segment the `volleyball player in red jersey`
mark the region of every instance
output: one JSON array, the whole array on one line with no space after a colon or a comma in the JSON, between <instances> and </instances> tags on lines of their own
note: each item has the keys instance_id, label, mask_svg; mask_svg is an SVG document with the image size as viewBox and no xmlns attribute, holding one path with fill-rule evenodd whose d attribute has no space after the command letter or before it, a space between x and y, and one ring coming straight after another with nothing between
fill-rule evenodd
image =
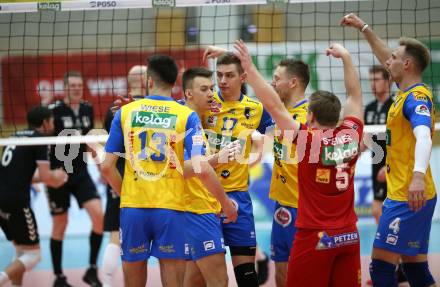
<instances>
[{"instance_id":1,"label":"volleyball player in red jersey","mask_svg":"<svg viewBox=\"0 0 440 287\"><path fill-rule=\"evenodd\" d=\"M297 143L299 194L298 212L296 224L297 230L289 259L286 286L323 286L352 287L361 285L360 256L359 237L356 226L357 217L354 211L354 175L355 165L359 155L359 143L362 139L363 127L363 109L361 89L357 72L354 67L349 52L340 44L332 44L326 51L326 55L342 59L344 70L344 79L347 95L342 122L338 125L342 103L333 93L325 91L314 92L309 98L309 108L307 116L307 126L295 121L284 106L274 90L266 82L253 64L245 44L240 39L235 46L242 65L248 75L248 82L255 92L282 132L285 140L289 137Z\"/></svg>"}]
</instances>

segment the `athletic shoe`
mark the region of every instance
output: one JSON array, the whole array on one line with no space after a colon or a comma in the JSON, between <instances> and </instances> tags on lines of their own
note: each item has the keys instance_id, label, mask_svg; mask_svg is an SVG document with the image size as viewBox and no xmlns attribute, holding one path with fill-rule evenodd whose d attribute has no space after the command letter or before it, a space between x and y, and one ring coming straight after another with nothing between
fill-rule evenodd
<instances>
[{"instance_id":1,"label":"athletic shoe","mask_svg":"<svg viewBox=\"0 0 440 287\"><path fill-rule=\"evenodd\" d=\"M68 283L67 280L66 276L63 274L59 275L56 275L56 278L53 284L53 287L74 287Z\"/></svg>"},{"instance_id":2,"label":"athletic shoe","mask_svg":"<svg viewBox=\"0 0 440 287\"><path fill-rule=\"evenodd\" d=\"M89 267L83 277L83 281L91 286L96 287L102 287L102 284L99 279L97 273L97 268L95 267Z\"/></svg>"}]
</instances>

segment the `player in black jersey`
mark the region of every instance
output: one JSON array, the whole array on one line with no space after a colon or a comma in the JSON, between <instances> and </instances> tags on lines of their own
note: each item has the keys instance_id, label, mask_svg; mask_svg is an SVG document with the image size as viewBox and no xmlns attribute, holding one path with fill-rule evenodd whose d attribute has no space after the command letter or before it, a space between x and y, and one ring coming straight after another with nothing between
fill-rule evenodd
<instances>
[{"instance_id":1,"label":"player in black jersey","mask_svg":"<svg viewBox=\"0 0 440 287\"><path fill-rule=\"evenodd\" d=\"M96 262L102 240L103 226L103 214L100 200L95 186L87 170L86 156L87 148L85 144L52 145L50 157L52 168L63 167L69 175L67 183L58 189L48 188L48 195L51 212L53 219L53 226L50 247L55 277L54 286L70 286L63 274L61 265L62 259L62 244L68 221L68 209L70 205L70 195L74 196L81 208L85 208L92 221L92 230L90 236L90 255L89 262L90 266L83 277L83 281L93 286L101 286L97 273ZM65 100L55 102L51 107L54 116L55 134L60 136L65 135L80 134L85 135L94 127L94 119L93 106L83 101L83 80L79 72L71 71L64 75Z\"/></svg>"},{"instance_id":2,"label":"player in black jersey","mask_svg":"<svg viewBox=\"0 0 440 287\"><path fill-rule=\"evenodd\" d=\"M103 260L102 272L103 276L103 283L104 287L108 287L113 285L113 276L120 260L119 229L119 225L120 197L111 189L110 185L107 185L107 198L106 209L104 219L104 231L110 232L110 240L105 249ZM127 78L128 90L128 94L135 99L144 97L147 93L147 66L136 65L130 69ZM105 117L104 127L107 132L110 132L111 123L114 116L111 108L110 107ZM125 161L121 156L117 162L117 167L121 175L123 175Z\"/></svg>"},{"instance_id":3,"label":"player in black jersey","mask_svg":"<svg viewBox=\"0 0 440 287\"><path fill-rule=\"evenodd\" d=\"M39 262L41 258L37 225L34 214L30 206L30 187L35 170L38 168L39 179L49 186L58 187L64 184L67 180L67 173L61 169L50 170L48 151L48 146L44 145L19 146L9 145L3 148L0 157L0 177L3 181L0 185L0 226L9 241L13 242L16 252L15 260L0 274L0 287L10 281L15 285L21 285L24 272L30 270ZM29 130L19 131L13 136L18 138L29 137L37 137L52 134L54 129L52 112L46 107L35 107L28 112L27 117Z\"/></svg>"}]
</instances>

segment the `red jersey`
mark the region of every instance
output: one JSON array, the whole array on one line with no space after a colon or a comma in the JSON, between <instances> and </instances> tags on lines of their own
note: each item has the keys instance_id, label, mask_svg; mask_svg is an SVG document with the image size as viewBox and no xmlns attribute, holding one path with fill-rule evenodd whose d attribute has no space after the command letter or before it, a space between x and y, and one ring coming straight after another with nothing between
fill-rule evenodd
<instances>
[{"instance_id":1,"label":"red jersey","mask_svg":"<svg viewBox=\"0 0 440 287\"><path fill-rule=\"evenodd\" d=\"M298 166L299 198L296 224L297 228L318 229L336 229L354 225L357 219L354 209L354 178L355 166L360 153L359 144L362 139L363 131L363 124L359 119L352 117L346 117L338 128L327 130L311 129L302 124L296 140L297 144L297 152L299 161Z\"/></svg>"}]
</instances>

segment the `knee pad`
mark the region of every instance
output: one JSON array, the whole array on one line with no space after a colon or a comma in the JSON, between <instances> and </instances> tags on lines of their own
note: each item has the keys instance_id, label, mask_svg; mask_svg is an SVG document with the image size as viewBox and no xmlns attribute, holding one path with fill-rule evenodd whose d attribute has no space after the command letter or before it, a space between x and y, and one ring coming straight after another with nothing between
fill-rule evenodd
<instances>
[{"instance_id":1,"label":"knee pad","mask_svg":"<svg viewBox=\"0 0 440 287\"><path fill-rule=\"evenodd\" d=\"M412 287L426 287L434 284L436 282L435 281L431 274L429 270L428 262L417 262L413 263L404 263L402 264L403 270L406 276L408 281Z\"/></svg>"},{"instance_id":2,"label":"knee pad","mask_svg":"<svg viewBox=\"0 0 440 287\"><path fill-rule=\"evenodd\" d=\"M256 254L256 246L231 246L229 247L231 255L232 256L255 256Z\"/></svg>"},{"instance_id":3,"label":"knee pad","mask_svg":"<svg viewBox=\"0 0 440 287\"><path fill-rule=\"evenodd\" d=\"M21 247L17 246L15 246L15 254L12 260L13 261L14 261L19 258L19 257L23 255L23 249Z\"/></svg>"},{"instance_id":4,"label":"knee pad","mask_svg":"<svg viewBox=\"0 0 440 287\"><path fill-rule=\"evenodd\" d=\"M369 267L370 271L370 275L374 286L387 287L397 287L398 285L395 275L396 265L377 259L373 259Z\"/></svg>"},{"instance_id":5,"label":"knee pad","mask_svg":"<svg viewBox=\"0 0 440 287\"><path fill-rule=\"evenodd\" d=\"M234 269L236 280L238 287L258 287L259 285L257 274L255 268L255 264L253 263L246 263L236 266Z\"/></svg>"},{"instance_id":6,"label":"knee pad","mask_svg":"<svg viewBox=\"0 0 440 287\"><path fill-rule=\"evenodd\" d=\"M19 260L25 267L26 271L28 271L32 269L40 262L41 258L41 253L40 249L37 249L33 250L23 250L23 254L19 257L16 259Z\"/></svg>"}]
</instances>

